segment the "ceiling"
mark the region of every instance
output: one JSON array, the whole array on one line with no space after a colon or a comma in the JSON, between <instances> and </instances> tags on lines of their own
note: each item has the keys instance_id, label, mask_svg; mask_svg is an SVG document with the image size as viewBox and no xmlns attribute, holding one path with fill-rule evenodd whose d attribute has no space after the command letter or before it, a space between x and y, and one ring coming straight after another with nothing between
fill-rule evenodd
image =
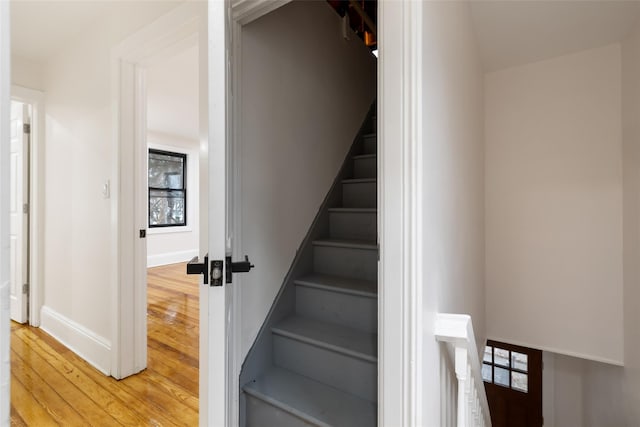
<instances>
[{"instance_id":1,"label":"ceiling","mask_svg":"<svg viewBox=\"0 0 640 427\"><path fill-rule=\"evenodd\" d=\"M91 27L91 24L116 6L114 2L98 1L41 1L13 0L10 5L11 17L11 35L12 53L30 60L40 62L44 61L58 50L63 45L85 30Z\"/></svg>"},{"instance_id":2,"label":"ceiling","mask_svg":"<svg viewBox=\"0 0 640 427\"><path fill-rule=\"evenodd\" d=\"M602 46L622 40L640 17L640 1L626 1L604 0L597 1L557 0L514 0L500 1L472 0L471 11L483 63L486 71L491 71Z\"/></svg>"},{"instance_id":3,"label":"ceiling","mask_svg":"<svg viewBox=\"0 0 640 427\"><path fill-rule=\"evenodd\" d=\"M569 0L471 0L471 10L483 62L486 70L490 71L601 46L621 40L640 17L640 0L630 1L605 0L593 1ZM127 13L127 7L140 1L123 0L77 0L67 1L45 0L11 0L12 24L12 50L14 54L33 61L44 62L62 46L88 29L108 13ZM141 0L147 2L156 0Z\"/></svg>"},{"instance_id":4,"label":"ceiling","mask_svg":"<svg viewBox=\"0 0 640 427\"><path fill-rule=\"evenodd\" d=\"M96 22L103 19L108 15L133 13L134 8L142 3L158 2L167 3L175 3L167 0L76 0L67 1L46 0L11 0L10 8L11 14L11 36L12 54L37 62L44 62L64 46L79 35L92 28Z\"/></svg>"},{"instance_id":5,"label":"ceiling","mask_svg":"<svg viewBox=\"0 0 640 427\"><path fill-rule=\"evenodd\" d=\"M161 62L147 70L147 126L149 130L191 140L199 140L199 73L198 46L196 45Z\"/></svg>"}]
</instances>

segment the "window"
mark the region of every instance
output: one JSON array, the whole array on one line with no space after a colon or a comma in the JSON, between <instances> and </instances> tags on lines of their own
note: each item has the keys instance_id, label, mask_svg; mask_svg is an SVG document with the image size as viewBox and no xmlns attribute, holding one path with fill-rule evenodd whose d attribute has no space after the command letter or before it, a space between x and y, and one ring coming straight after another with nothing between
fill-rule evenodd
<instances>
[{"instance_id":1,"label":"window","mask_svg":"<svg viewBox=\"0 0 640 427\"><path fill-rule=\"evenodd\" d=\"M149 149L148 169L149 227L186 226L187 201L186 196L186 154Z\"/></svg>"},{"instance_id":2,"label":"window","mask_svg":"<svg viewBox=\"0 0 640 427\"><path fill-rule=\"evenodd\" d=\"M482 373L483 380L488 383L491 383L518 391L528 393L528 367L529 362L527 354L497 346L493 343L485 347L483 358Z\"/></svg>"}]
</instances>

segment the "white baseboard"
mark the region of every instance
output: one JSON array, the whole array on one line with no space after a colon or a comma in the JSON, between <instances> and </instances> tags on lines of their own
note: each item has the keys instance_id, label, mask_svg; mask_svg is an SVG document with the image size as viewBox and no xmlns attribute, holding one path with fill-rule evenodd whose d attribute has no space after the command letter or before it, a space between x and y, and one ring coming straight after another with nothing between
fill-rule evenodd
<instances>
[{"instance_id":1,"label":"white baseboard","mask_svg":"<svg viewBox=\"0 0 640 427\"><path fill-rule=\"evenodd\" d=\"M111 353L111 346L110 341L96 334L92 331L55 311L46 305L41 309L41 328L97 369L106 375L110 375Z\"/></svg>"},{"instance_id":2,"label":"white baseboard","mask_svg":"<svg viewBox=\"0 0 640 427\"><path fill-rule=\"evenodd\" d=\"M198 255L198 250L196 249L191 250L174 252L155 255L149 255L147 258L147 266L152 267L171 264L189 261L194 257Z\"/></svg>"}]
</instances>

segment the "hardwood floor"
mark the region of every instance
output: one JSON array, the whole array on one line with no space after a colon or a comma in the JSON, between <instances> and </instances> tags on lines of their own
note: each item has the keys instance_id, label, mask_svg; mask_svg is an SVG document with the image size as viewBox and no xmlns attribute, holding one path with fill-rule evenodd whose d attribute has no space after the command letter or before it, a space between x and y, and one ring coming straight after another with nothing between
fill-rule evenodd
<instances>
[{"instance_id":1,"label":"hardwood floor","mask_svg":"<svg viewBox=\"0 0 640 427\"><path fill-rule=\"evenodd\" d=\"M115 426L119 425L134 426L198 426L198 333L199 327L198 276L186 276L184 263L148 269L148 368L140 374L118 381L101 373L40 329L12 323L11 344L11 426Z\"/></svg>"}]
</instances>

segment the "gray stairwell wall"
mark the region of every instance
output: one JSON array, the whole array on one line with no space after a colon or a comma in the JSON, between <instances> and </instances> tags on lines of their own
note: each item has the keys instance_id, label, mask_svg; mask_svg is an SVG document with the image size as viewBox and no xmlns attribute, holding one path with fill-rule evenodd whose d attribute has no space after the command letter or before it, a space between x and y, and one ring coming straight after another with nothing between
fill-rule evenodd
<instances>
[{"instance_id":1,"label":"gray stairwell wall","mask_svg":"<svg viewBox=\"0 0 640 427\"><path fill-rule=\"evenodd\" d=\"M242 252L249 255L256 268L240 278L242 319L241 334L243 358L252 345L281 286L294 257L335 177L375 97L376 83L376 60L355 35L346 41L341 34L340 19L326 2L301 2L295 1L244 27L242 31L242 115L243 119L241 160L242 170L240 189L242 208L240 245Z\"/></svg>"}]
</instances>

